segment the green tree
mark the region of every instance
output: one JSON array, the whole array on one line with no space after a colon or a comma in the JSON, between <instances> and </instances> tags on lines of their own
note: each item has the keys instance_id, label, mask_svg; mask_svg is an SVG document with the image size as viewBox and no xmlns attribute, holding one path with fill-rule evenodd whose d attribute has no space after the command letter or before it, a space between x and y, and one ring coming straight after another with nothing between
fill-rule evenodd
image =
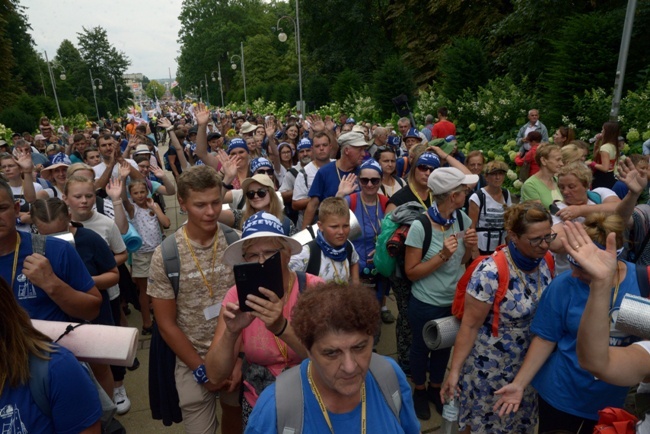
<instances>
[{"instance_id":1,"label":"green tree","mask_svg":"<svg viewBox=\"0 0 650 434\"><path fill-rule=\"evenodd\" d=\"M478 39L472 38L458 38L449 46L443 52L439 70L441 74L441 88L443 95L452 100L455 100L462 95L464 89L468 89L474 92L480 86L485 85L488 81L490 76L489 71L487 54L482 44Z\"/></svg>"},{"instance_id":2,"label":"green tree","mask_svg":"<svg viewBox=\"0 0 650 434\"><path fill-rule=\"evenodd\" d=\"M352 92L360 90L363 86L364 80L361 74L356 71L347 68L337 75L331 88L331 96L334 101L341 103L343 103L348 96L352 94Z\"/></svg>"},{"instance_id":3,"label":"green tree","mask_svg":"<svg viewBox=\"0 0 650 434\"><path fill-rule=\"evenodd\" d=\"M387 59L377 71L373 75L372 97L380 109L381 115L385 118L389 117L394 110L392 99L404 93L411 101L415 87L413 79L412 71L399 57L394 56Z\"/></svg>"},{"instance_id":4,"label":"green tree","mask_svg":"<svg viewBox=\"0 0 650 434\"><path fill-rule=\"evenodd\" d=\"M146 96L151 99L160 98L165 94L166 89L164 85L155 80L151 80L147 85L145 89Z\"/></svg>"}]
</instances>

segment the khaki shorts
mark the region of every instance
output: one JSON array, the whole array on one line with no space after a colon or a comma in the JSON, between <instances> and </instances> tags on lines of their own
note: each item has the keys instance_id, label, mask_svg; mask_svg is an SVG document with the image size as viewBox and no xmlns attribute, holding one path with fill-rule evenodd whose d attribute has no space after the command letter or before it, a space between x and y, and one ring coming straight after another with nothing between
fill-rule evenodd
<instances>
[{"instance_id":1,"label":"khaki shorts","mask_svg":"<svg viewBox=\"0 0 650 434\"><path fill-rule=\"evenodd\" d=\"M132 277L137 278L148 278L152 256L153 256L153 252L141 253L136 252L132 254L132 266L131 273Z\"/></svg>"}]
</instances>

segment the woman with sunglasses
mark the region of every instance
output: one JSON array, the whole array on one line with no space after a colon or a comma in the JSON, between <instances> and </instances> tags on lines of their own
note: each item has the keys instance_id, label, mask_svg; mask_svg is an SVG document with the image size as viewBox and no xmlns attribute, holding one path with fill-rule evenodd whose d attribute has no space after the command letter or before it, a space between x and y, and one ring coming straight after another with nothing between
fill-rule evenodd
<instances>
[{"instance_id":1,"label":"woman with sunglasses","mask_svg":"<svg viewBox=\"0 0 650 434\"><path fill-rule=\"evenodd\" d=\"M522 365L513 381L495 392L499 397L493 409L507 418L520 407L525 388L530 384L537 390L539 406L539 433L556 430L591 433L598 419L598 411L607 407L622 407L629 388L610 385L594 376L579 365L576 349L579 325L590 293L591 274L582 268L580 263L570 255L571 273L562 273L554 279L543 293L530 329L534 336ZM583 225L589 238L604 251L609 233L615 233L618 259L610 288L608 329L610 346L625 347L636 341L634 337L615 329L615 320L621 303L626 294L640 295L634 264L619 259L623 249L625 224L619 215L597 213L588 216ZM574 250L589 249L583 240L572 237Z\"/></svg>"},{"instance_id":2,"label":"woman with sunglasses","mask_svg":"<svg viewBox=\"0 0 650 434\"><path fill-rule=\"evenodd\" d=\"M223 210L219 217L219 221L234 228L241 229L243 225L249 217L258 212L264 211L273 215L282 223L283 228L283 232L286 236L290 236L296 233L296 228L292 221L284 215L283 205L274 188L274 184L271 178L265 174L258 173L243 181L242 189L244 200L243 209Z\"/></svg>"},{"instance_id":3,"label":"woman with sunglasses","mask_svg":"<svg viewBox=\"0 0 650 434\"><path fill-rule=\"evenodd\" d=\"M493 309L499 281L499 270L493 256L486 258L477 266L466 289L465 308L460 329L456 338L450 370L441 391L441 399L447 401L453 396L459 397L460 429L478 433L488 427L490 433L522 433L533 432L537 421L537 410L535 394L531 387L526 390L520 412L514 417L502 419L492 410L494 400L493 391L511 382L523 361L531 339L530 328L541 294L551 281L552 272L544 258L548 251L550 243L556 236L551 229L551 216L542 205L534 202L525 202L506 209L504 219L510 242L499 253L505 256L509 281L503 300L499 303L498 335L494 336L492 328L494 321Z\"/></svg>"},{"instance_id":4,"label":"woman with sunglasses","mask_svg":"<svg viewBox=\"0 0 650 434\"><path fill-rule=\"evenodd\" d=\"M377 148L377 150L374 154L373 158L380 164L382 171L382 180L380 188L383 195L389 198L391 197L407 184L405 181L396 175L396 162L397 158L395 150L388 146L382 146Z\"/></svg>"},{"instance_id":5,"label":"woman with sunglasses","mask_svg":"<svg viewBox=\"0 0 650 434\"><path fill-rule=\"evenodd\" d=\"M284 295L280 298L272 291L260 287L260 291L267 299L248 294L246 303L253 311L242 312L238 303L237 287L233 286L226 295L222 304L213 340L205 361L208 377L212 383L220 384L229 378L237 365L245 364L241 369L243 381L242 415L244 428L262 390L274 382L276 377L285 370L296 365L307 356L307 352L296 336L291 324L292 310L304 288L323 282L319 277L308 274L299 275L289 269L290 257L302 251L302 247L298 241L284 235L281 223L275 216L265 212L257 212L244 223L241 240L231 244L224 253L223 263L230 266L244 262L256 262L263 263L276 254L280 254L283 279Z\"/></svg>"}]
</instances>

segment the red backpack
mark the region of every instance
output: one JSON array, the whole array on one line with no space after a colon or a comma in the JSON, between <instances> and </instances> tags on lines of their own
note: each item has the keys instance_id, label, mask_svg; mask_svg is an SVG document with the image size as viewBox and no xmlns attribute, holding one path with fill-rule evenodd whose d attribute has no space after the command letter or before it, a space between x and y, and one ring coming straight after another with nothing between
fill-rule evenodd
<instances>
[{"instance_id":1,"label":"red backpack","mask_svg":"<svg viewBox=\"0 0 650 434\"><path fill-rule=\"evenodd\" d=\"M493 306L493 312L492 333L494 337L498 337L498 329L500 309L500 304L508 290L510 277L506 254L502 249L507 245L501 245L490 255L482 255L475 259L466 269L460 280L458 281L455 295L452 306L452 314L460 320L463 316L464 310L466 291L467 286L477 266L491 255L497 267L498 279L498 288L495 295ZM553 276L555 266L554 259L550 251L547 251L544 258Z\"/></svg>"}]
</instances>

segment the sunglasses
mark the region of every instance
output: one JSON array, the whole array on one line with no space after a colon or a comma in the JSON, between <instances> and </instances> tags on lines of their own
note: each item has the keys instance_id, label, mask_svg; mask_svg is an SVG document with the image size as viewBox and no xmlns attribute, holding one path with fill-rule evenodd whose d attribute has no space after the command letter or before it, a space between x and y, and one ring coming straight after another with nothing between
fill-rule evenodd
<instances>
[{"instance_id":1,"label":"sunglasses","mask_svg":"<svg viewBox=\"0 0 650 434\"><path fill-rule=\"evenodd\" d=\"M259 174L272 175L274 174L274 170L272 169L258 169L255 173L255 174Z\"/></svg>"},{"instance_id":2,"label":"sunglasses","mask_svg":"<svg viewBox=\"0 0 650 434\"><path fill-rule=\"evenodd\" d=\"M382 178L368 178L363 177L359 178L359 180L362 185L367 185L370 183L374 186L378 185L380 183L381 179Z\"/></svg>"},{"instance_id":3,"label":"sunglasses","mask_svg":"<svg viewBox=\"0 0 650 434\"><path fill-rule=\"evenodd\" d=\"M251 200L257 195L259 198L263 198L267 195L268 191L268 189L264 188L260 188L258 191L250 190L246 192L246 196Z\"/></svg>"},{"instance_id":4,"label":"sunglasses","mask_svg":"<svg viewBox=\"0 0 650 434\"><path fill-rule=\"evenodd\" d=\"M417 166L417 169L423 172L433 172L434 170L434 168L430 166L422 164Z\"/></svg>"}]
</instances>

